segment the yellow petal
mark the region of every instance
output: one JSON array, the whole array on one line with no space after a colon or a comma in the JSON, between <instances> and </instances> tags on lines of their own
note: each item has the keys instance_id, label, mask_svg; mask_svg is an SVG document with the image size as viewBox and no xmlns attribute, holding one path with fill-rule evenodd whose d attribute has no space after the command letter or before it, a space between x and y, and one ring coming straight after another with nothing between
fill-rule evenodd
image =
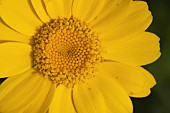
<instances>
[{"instance_id":1,"label":"yellow petal","mask_svg":"<svg viewBox=\"0 0 170 113\"><path fill-rule=\"evenodd\" d=\"M49 113L76 113L76 112L73 105L71 91L72 93L72 89L66 87L62 85L60 85L56 88L56 92L52 102L49 108Z\"/></svg>"},{"instance_id":2,"label":"yellow petal","mask_svg":"<svg viewBox=\"0 0 170 113\"><path fill-rule=\"evenodd\" d=\"M104 98L101 93L98 89L95 84L94 85L92 80L92 83L84 84L78 84L74 87L73 92L73 98L75 106L75 108L77 111L77 113L106 113L106 107Z\"/></svg>"},{"instance_id":3,"label":"yellow petal","mask_svg":"<svg viewBox=\"0 0 170 113\"><path fill-rule=\"evenodd\" d=\"M127 9L131 1L132 0L105 0L105 4L102 10L101 11L91 23L94 27L94 28L99 27L103 27L101 26L109 23L110 26L110 22L112 22L116 20L117 19L121 20L120 19L120 17L123 15L125 15Z\"/></svg>"},{"instance_id":4,"label":"yellow petal","mask_svg":"<svg viewBox=\"0 0 170 113\"><path fill-rule=\"evenodd\" d=\"M35 34L37 28L41 25L42 25L42 23L36 16L32 10L33 10L31 6L30 5L27 0L3 0L2 2L1 0L0 13L1 17L5 23L11 27L12 28L19 32L30 36L34 35L34 32Z\"/></svg>"},{"instance_id":5,"label":"yellow petal","mask_svg":"<svg viewBox=\"0 0 170 113\"><path fill-rule=\"evenodd\" d=\"M101 40L108 42L113 41L115 41L127 38L129 39L129 36L137 34L142 32L146 30L151 23L152 21L152 17L151 13L148 9L146 2L141 1L135 2L137 1L133 1L129 7L128 9L123 8L123 10L125 10L127 14L125 14L118 18L117 19L113 18L107 18L102 22L99 23L94 26L94 29L99 33Z\"/></svg>"},{"instance_id":6,"label":"yellow petal","mask_svg":"<svg viewBox=\"0 0 170 113\"><path fill-rule=\"evenodd\" d=\"M48 13L51 18L56 19L59 17L62 18L66 17L67 18L71 17L72 13L71 15L72 9L72 4L73 0L44 0L44 1L46 8L46 9Z\"/></svg>"},{"instance_id":7,"label":"yellow petal","mask_svg":"<svg viewBox=\"0 0 170 113\"><path fill-rule=\"evenodd\" d=\"M36 12L39 18L45 23L50 21L50 18L47 14L42 0L31 0L32 6L33 4L34 9Z\"/></svg>"},{"instance_id":8,"label":"yellow petal","mask_svg":"<svg viewBox=\"0 0 170 113\"><path fill-rule=\"evenodd\" d=\"M103 96L105 100L106 105L108 109L107 108L107 113L109 112L110 113L131 113L133 112L133 108L132 103L128 95L124 89L113 79L110 79L106 77L107 72L101 73L103 72L97 73L99 72L95 73L96 77L96 80L95 78L94 82L97 86Z\"/></svg>"},{"instance_id":9,"label":"yellow petal","mask_svg":"<svg viewBox=\"0 0 170 113\"><path fill-rule=\"evenodd\" d=\"M125 65L120 63L112 62L105 62L100 66L99 71L103 73L105 72L110 73L106 75L106 76L119 82L122 86L127 92L129 96L136 97L144 97L149 95L150 93L150 88L152 88L156 83L154 78L151 74L141 67L136 67Z\"/></svg>"},{"instance_id":10,"label":"yellow petal","mask_svg":"<svg viewBox=\"0 0 170 113\"><path fill-rule=\"evenodd\" d=\"M0 68L0 76L1 78L10 76L18 74L24 72L29 69L31 68L31 60L32 60L30 55L31 53L31 46L28 46L30 45L14 42L7 42L9 43L4 43L0 44L0 65L1 63Z\"/></svg>"},{"instance_id":11,"label":"yellow petal","mask_svg":"<svg viewBox=\"0 0 170 113\"><path fill-rule=\"evenodd\" d=\"M54 89L55 89L54 85L49 80L44 78L43 76L36 73L32 70L32 69L28 71L19 75L14 76L10 77L1 84L0 89L0 112L5 113L18 113L26 108L30 110L30 113L42 113L46 111L47 110L52 99L51 99L54 93Z\"/></svg>"},{"instance_id":12,"label":"yellow petal","mask_svg":"<svg viewBox=\"0 0 170 113\"><path fill-rule=\"evenodd\" d=\"M74 0L73 5L73 16L83 20L87 22L91 21L92 20L98 15L103 8L105 4L105 1L107 0L99 0L101 1L95 0Z\"/></svg>"},{"instance_id":13,"label":"yellow petal","mask_svg":"<svg viewBox=\"0 0 170 113\"><path fill-rule=\"evenodd\" d=\"M44 113L49 107L53 99L55 91L55 84L51 84L51 81L49 81L46 79L42 80L45 81L47 81L42 84L44 86L41 88L42 89L38 91L39 95L39 97L38 95L36 99L35 97L35 100L29 105L28 106L24 111L28 110L27 111L27 113ZM40 76L42 76L41 74ZM48 88L49 87L51 88Z\"/></svg>"},{"instance_id":14,"label":"yellow petal","mask_svg":"<svg viewBox=\"0 0 170 113\"><path fill-rule=\"evenodd\" d=\"M114 61L116 61L130 65L140 66L141 65L145 65L153 62L159 58L160 56L160 52L159 37L158 37L154 34L148 32L144 32L139 35L137 35L133 37L129 38L129 40L124 41L117 43L111 43L106 45L105 43L106 54L104 55L106 59L110 59Z\"/></svg>"},{"instance_id":15,"label":"yellow petal","mask_svg":"<svg viewBox=\"0 0 170 113\"><path fill-rule=\"evenodd\" d=\"M0 18L0 41L15 41L29 44L30 42L31 37L30 37L26 35L24 35L15 31L7 26L7 24L6 26L4 22L3 24L3 22Z\"/></svg>"}]
</instances>

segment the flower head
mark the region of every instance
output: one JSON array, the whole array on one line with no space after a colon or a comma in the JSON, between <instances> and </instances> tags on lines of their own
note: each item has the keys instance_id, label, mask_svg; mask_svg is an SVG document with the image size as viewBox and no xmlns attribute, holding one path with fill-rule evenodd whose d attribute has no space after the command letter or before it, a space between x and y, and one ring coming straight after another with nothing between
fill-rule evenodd
<instances>
[{"instance_id":1,"label":"flower head","mask_svg":"<svg viewBox=\"0 0 170 113\"><path fill-rule=\"evenodd\" d=\"M95 66L102 62L102 59L100 47L100 42L98 38L98 35L91 30L86 23L71 17L72 18L66 19L68 18L53 20L40 29L39 33L38 33L34 36L33 53L34 60L33 64L34 69L35 69L39 72L46 77L47 77L58 85L61 84L65 85L68 87L73 87L76 83L80 81L84 82L84 79L89 78L93 75L95 68Z\"/></svg>"},{"instance_id":2,"label":"flower head","mask_svg":"<svg viewBox=\"0 0 170 113\"><path fill-rule=\"evenodd\" d=\"M146 3L142 1L122 0L41 0L2 0L0 4L0 14L1 18L0 23L0 63L0 78L8 77L0 86L0 112L5 113L80 113L133 113L132 103L129 97L146 97L150 92L150 90L156 83L152 75L141 66L154 62L160 56L159 45L159 38L154 34L146 31L152 20L152 16Z\"/></svg>"}]
</instances>

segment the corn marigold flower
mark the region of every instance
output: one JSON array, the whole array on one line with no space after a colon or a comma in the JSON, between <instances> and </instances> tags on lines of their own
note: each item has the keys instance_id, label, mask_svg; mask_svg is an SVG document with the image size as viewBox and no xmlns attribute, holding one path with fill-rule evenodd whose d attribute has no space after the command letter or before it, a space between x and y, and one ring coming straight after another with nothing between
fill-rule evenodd
<instances>
[{"instance_id":1,"label":"corn marigold flower","mask_svg":"<svg viewBox=\"0 0 170 113\"><path fill-rule=\"evenodd\" d=\"M150 90L156 83L154 77L141 66L154 62L160 57L159 38L154 34L146 31L152 20L152 16L148 8L147 3L143 1L121 0L34 0L1 0L0 3L0 54L0 78L8 77L0 86L0 112L3 113L133 113L133 108L132 103L129 97L144 97L150 94Z\"/></svg>"}]
</instances>

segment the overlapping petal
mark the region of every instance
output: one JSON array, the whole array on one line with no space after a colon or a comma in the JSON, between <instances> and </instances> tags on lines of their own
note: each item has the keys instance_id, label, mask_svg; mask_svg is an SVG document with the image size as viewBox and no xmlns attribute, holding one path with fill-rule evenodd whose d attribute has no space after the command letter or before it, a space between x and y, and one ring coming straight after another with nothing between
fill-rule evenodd
<instances>
[{"instance_id":1,"label":"overlapping petal","mask_svg":"<svg viewBox=\"0 0 170 113\"><path fill-rule=\"evenodd\" d=\"M23 34L30 36L35 35L33 34L37 32L36 31L42 24L42 23L37 17L35 13L34 13L32 8L28 0L2 0L0 6L0 13L1 17L6 24L10 26L10 27Z\"/></svg>"},{"instance_id":2,"label":"overlapping petal","mask_svg":"<svg viewBox=\"0 0 170 113\"><path fill-rule=\"evenodd\" d=\"M119 83L111 79L106 77L107 74L110 74L106 72L96 72L95 75L96 77L94 81L93 81L96 85L100 92L104 98L105 102L105 106L107 106L107 113L132 113L133 109L132 103L128 95Z\"/></svg>"},{"instance_id":3,"label":"overlapping petal","mask_svg":"<svg viewBox=\"0 0 170 113\"><path fill-rule=\"evenodd\" d=\"M30 63L32 62L31 53L32 50L30 45L14 42L6 42L8 43L4 43L0 44L0 54L1 52L0 57L0 76L1 78L11 76L22 73L23 72L31 68L32 64Z\"/></svg>"},{"instance_id":4,"label":"overlapping petal","mask_svg":"<svg viewBox=\"0 0 170 113\"><path fill-rule=\"evenodd\" d=\"M25 43L29 44L30 42L31 37L28 36L15 31L8 26L0 19L0 42L14 41L19 42Z\"/></svg>"},{"instance_id":5,"label":"overlapping petal","mask_svg":"<svg viewBox=\"0 0 170 113\"><path fill-rule=\"evenodd\" d=\"M93 21L90 22L94 28L98 29L99 31L103 28L102 27L112 24L111 23L113 24L118 18L119 21L122 17L123 16L127 13L127 10L129 6L132 1L133 0L105 0L105 4L103 8L99 14L95 17Z\"/></svg>"},{"instance_id":6,"label":"overlapping petal","mask_svg":"<svg viewBox=\"0 0 170 113\"><path fill-rule=\"evenodd\" d=\"M97 0L74 0L73 5L73 10L72 12L74 17L76 17L85 21L88 22L92 21L100 12L103 8L105 4L106 0L100 0L100 2Z\"/></svg>"},{"instance_id":7,"label":"overlapping petal","mask_svg":"<svg viewBox=\"0 0 170 113\"><path fill-rule=\"evenodd\" d=\"M89 83L91 84L78 84L74 87L73 92L73 98L75 106L76 109L78 113L97 113L101 112L102 113L106 113L107 106L105 105L105 101L103 96L96 85L93 83Z\"/></svg>"},{"instance_id":8,"label":"overlapping petal","mask_svg":"<svg viewBox=\"0 0 170 113\"><path fill-rule=\"evenodd\" d=\"M65 18L63 17L67 18L71 17L72 13L72 4L73 0L44 0L44 3L47 11L49 15L52 19L57 19L58 17L63 18Z\"/></svg>"},{"instance_id":9,"label":"overlapping petal","mask_svg":"<svg viewBox=\"0 0 170 113\"><path fill-rule=\"evenodd\" d=\"M141 67L138 67L130 66L115 62L105 62L99 67L99 71L103 73L106 72L110 74L107 74L103 75L109 78L109 79L113 79L119 82L122 86L127 92L129 96L136 97L144 97L149 95L150 93L150 88L152 88L156 83L154 77L147 71Z\"/></svg>"},{"instance_id":10,"label":"overlapping petal","mask_svg":"<svg viewBox=\"0 0 170 113\"><path fill-rule=\"evenodd\" d=\"M106 51L104 56L107 60L108 59L119 62L129 65L139 66L148 64L153 62L159 58L161 53L160 52L160 48L159 39L160 41L159 37L152 33L146 32L144 32L140 34L132 37L125 41L123 41L119 43L115 43L111 42L103 45Z\"/></svg>"},{"instance_id":11,"label":"overlapping petal","mask_svg":"<svg viewBox=\"0 0 170 113\"><path fill-rule=\"evenodd\" d=\"M49 105L52 100L54 92L55 87L54 86L50 81L46 79L41 75L38 74L33 71L35 70L29 70L21 74L11 77L4 81L0 87L0 112L5 113L18 113L24 111L24 110L29 111L31 112L29 113L42 113L47 110Z\"/></svg>"},{"instance_id":12,"label":"overlapping petal","mask_svg":"<svg viewBox=\"0 0 170 113\"><path fill-rule=\"evenodd\" d=\"M43 0L31 0L32 5L35 11L38 16L44 23L49 22L51 18L49 16L46 11L45 6Z\"/></svg>"},{"instance_id":13,"label":"overlapping petal","mask_svg":"<svg viewBox=\"0 0 170 113\"><path fill-rule=\"evenodd\" d=\"M103 21L99 21L98 23L94 24L94 29L98 32L100 37L103 42L117 41L118 40L125 39L129 39L129 36L137 34L143 32L148 28L152 21L152 17L151 13L148 9L148 6L146 2L140 1L136 2L134 1L129 3L128 1L124 0L122 4L122 8L120 8L122 12L119 12L120 13L119 16L114 17L115 14L114 13L118 13L117 12L113 12L113 14L111 13L112 16L106 17L105 16L105 21L103 18ZM127 4L124 3L128 2ZM120 15L121 14L123 15Z\"/></svg>"},{"instance_id":14,"label":"overlapping petal","mask_svg":"<svg viewBox=\"0 0 170 113\"><path fill-rule=\"evenodd\" d=\"M48 110L49 113L54 113L58 112L59 113L76 113L76 111L75 111L72 99L72 95L71 92L72 94L72 89L70 89L62 85L59 85L56 89L55 95L51 104L49 108L49 112Z\"/></svg>"}]
</instances>

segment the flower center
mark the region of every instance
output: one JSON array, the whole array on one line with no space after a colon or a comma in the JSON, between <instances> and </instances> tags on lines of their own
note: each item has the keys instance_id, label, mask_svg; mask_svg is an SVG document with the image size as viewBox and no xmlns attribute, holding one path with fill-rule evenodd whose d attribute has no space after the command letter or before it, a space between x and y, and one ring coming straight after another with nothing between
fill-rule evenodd
<instances>
[{"instance_id":1,"label":"flower center","mask_svg":"<svg viewBox=\"0 0 170 113\"><path fill-rule=\"evenodd\" d=\"M33 53L34 57L33 66L37 71L58 85L63 84L69 87L73 87L77 82L84 82L85 80L94 76L93 74L96 66L97 65L102 61L101 52L100 42L98 38L98 35L91 30L91 29L86 23L72 17L68 19L66 19L68 18L51 20L51 22L47 23L42 27L40 29L38 33L33 37L34 39Z\"/></svg>"}]
</instances>

